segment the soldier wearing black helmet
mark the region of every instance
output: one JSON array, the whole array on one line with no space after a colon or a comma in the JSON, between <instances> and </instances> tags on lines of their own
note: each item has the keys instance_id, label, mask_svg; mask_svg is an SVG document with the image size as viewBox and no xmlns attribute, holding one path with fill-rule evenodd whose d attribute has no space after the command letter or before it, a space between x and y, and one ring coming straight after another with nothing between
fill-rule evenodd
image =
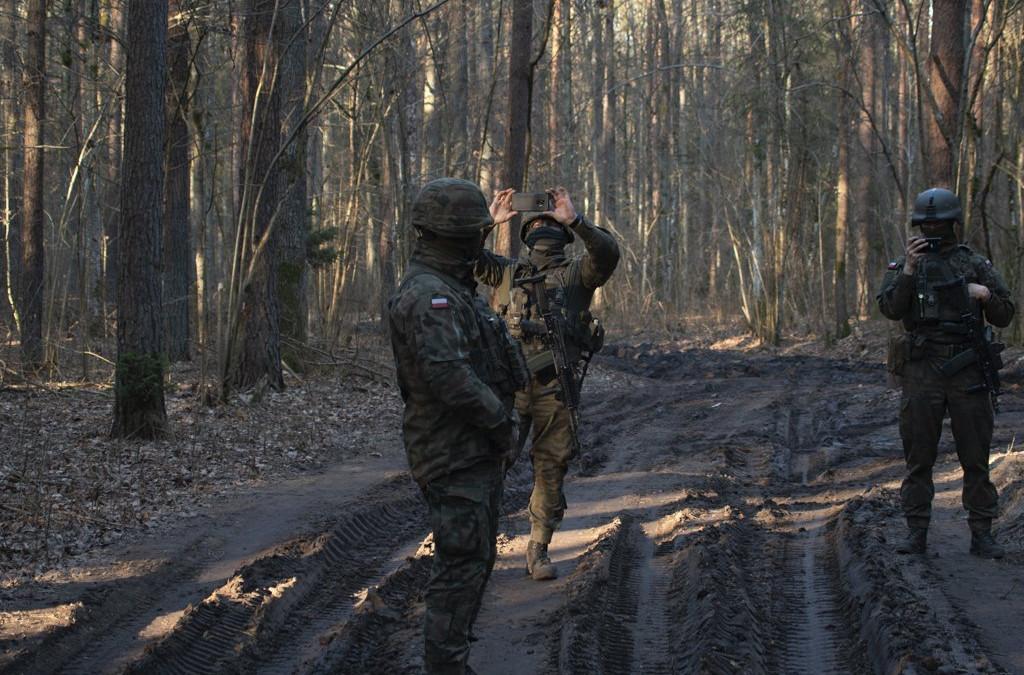
<instances>
[{"instance_id":1,"label":"soldier wearing black helmet","mask_svg":"<svg viewBox=\"0 0 1024 675\"><path fill-rule=\"evenodd\" d=\"M902 387L899 427L908 473L901 486L901 501L908 528L907 537L895 546L898 553L925 553L934 494L933 473L944 416L949 415L957 453L963 472L962 504L967 512L971 536L970 552L985 558L1002 558L1005 552L992 533L992 521L998 514L998 494L989 477L989 456L995 416L989 391L977 385L983 378L977 361L960 356L973 348L968 339L964 307L968 307L981 324L985 321L1000 328L1008 325L1016 312L1008 287L989 261L959 242L963 216L958 196L944 188L931 188L917 196L911 221L922 233L908 238L904 256L890 263L876 298L883 315L902 322L906 332L895 340L890 350L890 370Z\"/></svg>"},{"instance_id":2,"label":"soldier wearing black helmet","mask_svg":"<svg viewBox=\"0 0 1024 675\"><path fill-rule=\"evenodd\" d=\"M556 579L557 571L547 552L554 533L561 523L567 506L563 488L569 462L578 451L572 433L570 414L555 385L556 373L553 355L545 341L546 327L542 320L539 299L532 295L542 285L549 306L558 313L568 366L579 370L581 361L590 357L600 346L603 328L595 322L589 310L595 291L609 280L617 265L620 251L612 233L595 226L576 211L565 187L546 190L551 200L552 210L521 213L520 238L528 249L520 259L508 259L485 250L476 264L476 276L495 289L498 312L508 323L513 337L522 343L531 374L530 387L516 394L516 408L522 421L519 441L521 449L529 432L531 441L530 456L534 471L534 485L529 504L531 532L526 559L526 571L536 580ZM512 189L499 191L490 204L495 223L505 223L516 213L511 207ZM582 256L571 256L565 248L579 237L586 251ZM544 275L541 283L528 289L515 281Z\"/></svg>"},{"instance_id":3,"label":"soldier wearing black helmet","mask_svg":"<svg viewBox=\"0 0 1024 675\"><path fill-rule=\"evenodd\" d=\"M418 235L408 268L395 295L389 300L389 325L400 390L404 403L403 438L413 479L420 486L430 511L434 548L432 572L426 594L424 628L426 673L466 673L470 636L496 556L498 516L505 466L517 446L518 419L513 406L514 392L527 384L526 364L503 323L477 293L472 270L492 221L486 199L477 186L462 179L442 178L426 184L412 206L412 224Z\"/></svg>"}]
</instances>

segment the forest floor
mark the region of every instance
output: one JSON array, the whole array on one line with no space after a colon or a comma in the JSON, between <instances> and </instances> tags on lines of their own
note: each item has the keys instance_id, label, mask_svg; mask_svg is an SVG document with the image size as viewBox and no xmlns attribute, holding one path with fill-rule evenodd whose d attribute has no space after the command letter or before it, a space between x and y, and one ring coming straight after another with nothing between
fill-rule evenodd
<instances>
[{"instance_id":1,"label":"forest floor","mask_svg":"<svg viewBox=\"0 0 1024 675\"><path fill-rule=\"evenodd\" d=\"M828 348L812 338L789 338L778 348L760 347L748 338L693 331L670 338L616 337L594 360L583 392L582 458L571 467L566 488L569 511L550 548L559 579L536 583L524 574L531 467L521 459L507 476L497 562L475 630L470 665L480 675L631 673L1024 673L1024 455L1017 446L1024 433L1024 355L1008 350L992 455L992 472L1004 510L995 530L1008 555L997 562L968 555L969 534L960 502L960 473L947 426L936 471L935 513L926 555L897 556L891 548L905 530L897 504L902 462L897 426L898 391L888 386L884 364L887 323L876 320ZM204 405L196 371L178 367L167 403L176 438L147 444L110 441L110 388L0 381L0 673L418 673L421 666L421 622L431 546L425 508L406 470L399 429L401 404L392 380L389 350L379 343L340 359L336 368L305 380L289 377L287 390L215 408Z\"/></svg>"}]
</instances>

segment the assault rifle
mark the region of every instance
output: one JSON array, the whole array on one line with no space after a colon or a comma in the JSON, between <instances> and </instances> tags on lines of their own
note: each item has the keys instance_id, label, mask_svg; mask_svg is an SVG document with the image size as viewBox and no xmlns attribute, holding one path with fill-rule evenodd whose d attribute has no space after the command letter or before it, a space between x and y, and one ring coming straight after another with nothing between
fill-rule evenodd
<instances>
[{"instance_id":1,"label":"assault rifle","mask_svg":"<svg viewBox=\"0 0 1024 675\"><path fill-rule=\"evenodd\" d=\"M544 331L541 337L544 346L551 352L556 376L556 385L554 389L556 396L565 406L569 414L570 426L574 455L578 455L581 447L578 432L580 420L579 412L580 394L580 381L573 364L569 359L566 351L564 318L558 310L549 304L544 283L547 275L541 274L525 278L518 279L514 282L528 291L536 304L544 325Z\"/></svg>"},{"instance_id":2,"label":"assault rifle","mask_svg":"<svg viewBox=\"0 0 1024 675\"><path fill-rule=\"evenodd\" d=\"M1001 393L998 371L1003 365L1000 355L1005 345L994 341L994 333L991 326L986 326L972 310L967 283L962 276L951 281L934 287L937 292L945 292L953 305L960 313L962 322L971 348L946 361L939 369L948 377L970 364L977 363L982 373L982 382L968 388L968 392L985 390L989 392L994 412L999 412L998 397Z\"/></svg>"}]
</instances>

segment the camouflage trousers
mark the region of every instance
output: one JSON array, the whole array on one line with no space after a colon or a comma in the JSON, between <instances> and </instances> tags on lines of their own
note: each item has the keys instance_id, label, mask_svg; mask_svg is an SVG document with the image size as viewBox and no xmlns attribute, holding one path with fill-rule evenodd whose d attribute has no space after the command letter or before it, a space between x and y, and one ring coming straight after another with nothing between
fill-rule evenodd
<instances>
[{"instance_id":1,"label":"camouflage trousers","mask_svg":"<svg viewBox=\"0 0 1024 675\"><path fill-rule=\"evenodd\" d=\"M564 480L573 451L570 417L569 413L553 392L546 393L555 383L541 384L532 379L530 389L516 393L515 406L521 419L520 442L525 442L528 432L531 442L530 456L534 474L534 484L529 503L528 511L531 524L531 540L550 544L553 534L561 524L567 505L564 494Z\"/></svg>"},{"instance_id":2,"label":"camouflage trousers","mask_svg":"<svg viewBox=\"0 0 1024 675\"><path fill-rule=\"evenodd\" d=\"M926 358L906 362L904 367L899 425L907 470L901 489L902 508L909 525L927 527L931 514L935 489L932 474L937 457L944 416L948 413L957 454L963 473L962 504L972 522L988 521L998 515L998 493L989 476L989 457L994 424L994 414L988 392L984 390L968 393L967 389L982 381L978 366L969 366L948 377L938 371L937 366L941 362Z\"/></svg>"},{"instance_id":3,"label":"camouflage trousers","mask_svg":"<svg viewBox=\"0 0 1024 675\"><path fill-rule=\"evenodd\" d=\"M433 533L434 551L431 575L426 592L424 628L425 652L425 673L460 675L464 674L469 654L469 640L473 624L480 609L485 588L495 562L498 514L503 484L503 472L497 459L492 462L482 462L427 484L423 490L429 509Z\"/></svg>"}]
</instances>

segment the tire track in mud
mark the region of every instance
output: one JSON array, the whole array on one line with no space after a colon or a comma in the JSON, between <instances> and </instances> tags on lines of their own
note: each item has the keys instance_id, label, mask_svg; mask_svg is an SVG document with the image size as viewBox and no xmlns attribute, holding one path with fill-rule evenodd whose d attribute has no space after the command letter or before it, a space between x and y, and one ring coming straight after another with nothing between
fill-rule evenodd
<instances>
[{"instance_id":1,"label":"tire track in mud","mask_svg":"<svg viewBox=\"0 0 1024 675\"><path fill-rule=\"evenodd\" d=\"M394 644L395 635L418 628L413 616L422 602L422 593L429 577L432 547L426 508L418 491L407 478L398 479L368 495L358 510L334 524L330 531L317 537L299 537L237 570L229 581L201 603L191 608L169 636L149 648L147 656L133 664L128 672L190 675L230 673L381 673L418 672L418 666L403 655L406 645ZM528 497L532 479L522 465L509 473L502 512L521 509Z\"/></svg>"},{"instance_id":2,"label":"tire track in mud","mask_svg":"<svg viewBox=\"0 0 1024 675\"><path fill-rule=\"evenodd\" d=\"M828 371L815 378L797 377L801 367L790 365L769 378L771 367L702 359L698 371L743 378L766 406L731 412L738 425L701 426L703 437L686 430L688 420L702 420L743 404L717 396L718 385L672 379L681 370L666 363L675 358L690 364L693 357L667 353L655 369L658 378L630 391L618 391L600 413L595 434L621 454L604 453L597 472L650 471L665 463L665 453L623 452L623 441L646 424L642 442L663 445L677 458L704 453L706 472L698 484L679 485L692 496L654 512L617 516L621 524L590 548L567 587L574 590L561 613L568 627L550 650L552 673L642 672L678 672L727 673L743 672L856 673L872 672L855 647L862 629L855 615L849 617L833 532L839 505L828 482L814 482L838 455L830 450L845 424L840 404L818 392L831 382ZM583 635L590 635L590 644L600 645L604 629L633 639L633 659L603 660L600 653L582 651ZM645 619L625 623L606 608L607 587L635 588L641 600L622 603L642 606ZM623 534L628 529L641 532L644 527L637 518L649 518L648 529L662 534L650 543L654 556L643 557L637 538ZM592 561L598 555L631 559L629 576L615 580L619 567ZM813 501L793 507L785 505L806 493ZM690 522L676 529L671 524L685 511ZM843 375L855 380L867 376L853 368ZM664 639L651 638L663 626Z\"/></svg>"},{"instance_id":3,"label":"tire track in mud","mask_svg":"<svg viewBox=\"0 0 1024 675\"><path fill-rule=\"evenodd\" d=\"M765 548L769 562L765 572L770 581L766 614L769 644L768 671L807 675L823 673L870 673L871 669L855 647L860 631L860 624L844 613L842 583L833 536L836 518L849 494L859 494L859 488L847 489L840 498L831 478L834 462L828 450L844 425L839 403L829 397L806 391L808 384L816 390L828 382L820 378L790 379L783 394L771 408L778 422L771 465L775 470L766 486Z\"/></svg>"},{"instance_id":4,"label":"tire track in mud","mask_svg":"<svg viewBox=\"0 0 1024 675\"><path fill-rule=\"evenodd\" d=\"M856 611L861 619L862 642L875 672L919 672L924 671L986 673L992 674L1010 672L993 663L987 650L978 638L978 629L954 602L943 593L940 583L936 582L937 564L926 557L900 556L895 560L882 528L870 526L879 522L900 520L896 490L885 490L876 494L852 500L837 521L837 552L845 588L849 596L848 611Z\"/></svg>"},{"instance_id":5,"label":"tire track in mud","mask_svg":"<svg viewBox=\"0 0 1024 675\"><path fill-rule=\"evenodd\" d=\"M397 479L375 491L355 512L336 523L330 531L312 540L299 538L237 570L231 579L208 598L185 613L172 633L150 648L147 656L131 666L129 673L209 673L252 672L258 663L266 665L272 673L277 662L290 673L296 657L288 653L294 646L317 645L318 635L343 622L355 610L352 598L381 573L394 551L427 530L426 512L418 493L407 478Z\"/></svg>"},{"instance_id":6,"label":"tire track in mud","mask_svg":"<svg viewBox=\"0 0 1024 675\"><path fill-rule=\"evenodd\" d=\"M560 673L608 673L630 672L633 661L633 626L637 620L639 599L639 570L643 556L641 549L647 542L638 522L629 515L615 520L609 530L584 555L568 583L568 601L561 615L550 625L561 626L561 630L553 630L556 636L548 651L550 664Z\"/></svg>"},{"instance_id":7,"label":"tire track in mud","mask_svg":"<svg viewBox=\"0 0 1024 675\"><path fill-rule=\"evenodd\" d=\"M428 533L414 554L406 557L405 562L382 578L370 591L371 595L358 605L353 617L317 636L317 655L302 662L302 671L311 675L345 673L392 675L403 673L419 675L421 668L419 664L422 637L420 633L423 594L430 576L432 538ZM532 474L521 459L508 473L500 512L502 518L522 509L528 500L532 485ZM281 668L272 671L260 668L259 673L279 672L290 673L295 671ZM409 635L416 635L415 641L410 644Z\"/></svg>"},{"instance_id":8,"label":"tire track in mud","mask_svg":"<svg viewBox=\"0 0 1024 675\"><path fill-rule=\"evenodd\" d=\"M799 534L777 536L778 542L773 557L776 574L770 620L772 631L772 671L799 675L816 675L822 673L841 673L870 672L862 661L854 658L849 636L858 634L859 625L848 622L843 613L836 555L829 542L829 532L833 521L829 519L800 527Z\"/></svg>"},{"instance_id":9,"label":"tire track in mud","mask_svg":"<svg viewBox=\"0 0 1024 675\"><path fill-rule=\"evenodd\" d=\"M24 674L60 673L68 675L94 675L108 667L124 644L129 644L148 622L150 609L175 589L190 593L203 585L195 578L207 563L202 552L216 548L219 544L213 537L203 536L191 543L184 551L191 556L188 561L164 560L157 563L143 576L120 583L116 589L101 587L87 591L67 626L52 632L34 649L9 663L9 672Z\"/></svg>"}]
</instances>

